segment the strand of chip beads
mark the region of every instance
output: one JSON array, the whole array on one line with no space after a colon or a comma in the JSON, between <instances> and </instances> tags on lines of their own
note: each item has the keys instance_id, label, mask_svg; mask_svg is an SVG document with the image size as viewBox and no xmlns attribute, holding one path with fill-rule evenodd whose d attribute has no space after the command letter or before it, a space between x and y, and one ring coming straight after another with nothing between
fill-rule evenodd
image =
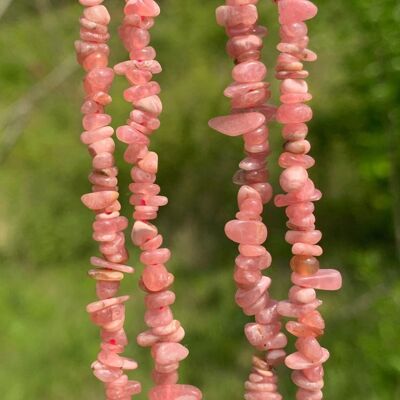
<instances>
[{"instance_id":1,"label":"strand of chip beads","mask_svg":"<svg viewBox=\"0 0 400 400\"><path fill-rule=\"evenodd\" d=\"M150 40L149 29L154 25L154 19L161 12L158 4L152 0L127 0L124 9L124 20L118 32L129 54L129 60L115 65L114 70L118 75L124 75L131 86L124 93L124 99L134 106L126 125L117 128L116 133L119 140L128 145L124 155L125 161L133 165L131 172L132 183L128 186L131 192L130 202L134 207L133 217L134 221L131 237L133 243L141 249L140 261L145 265L140 282L141 288L146 292L145 301L146 310L144 320L149 329L137 336L137 343L144 347L151 347L151 354L155 362L155 366L152 375L155 385L149 392L149 400L172 400L176 399L199 400L203 397L200 390L193 386L178 384L178 370L180 362L188 356L189 350L179 343L184 337L185 332L179 321L174 318L171 307L175 300L175 294L170 289L175 277L165 267L172 254L168 248L161 248L163 239L156 226L149 222L156 219L159 207L167 204L167 197L159 195L160 189L159 185L155 184L158 167L158 154L149 150L150 136L161 125L158 117L162 110L162 104L159 97L160 87L158 83L152 80L153 74L161 73L161 66L155 59L156 53L153 47L149 46Z\"/></svg>"},{"instance_id":2,"label":"strand of chip beads","mask_svg":"<svg viewBox=\"0 0 400 400\"><path fill-rule=\"evenodd\" d=\"M268 292L271 282L269 277L263 276L262 271L270 267L272 260L270 254L263 245L267 237L267 229L262 220L263 205L272 199L272 188L268 181L268 171L266 165L266 158L269 153L269 133L267 124L274 116L275 108L266 102L270 99L269 84L263 80L268 72L265 66L260 60L263 38L267 33L266 28L257 25L258 15L256 4L258 0L227 0L225 5L218 7L216 13L217 23L224 27L228 36L227 51L236 64L232 71L233 83L227 87L224 93L231 101L231 115L212 118L208 125L219 132L229 136L243 136L246 156L239 164L240 169L234 176L233 181L240 186L238 197L239 211L236 215L236 219L226 223L225 232L228 238L239 244L239 255L235 261L234 279L237 286L235 298L236 302L248 316L255 316L255 322L246 324L245 334L250 344L260 351L267 351L263 359L254 355L251 374L245 384L245 400L279 400L283 398L277 391L277 378L274 367L283 362L286 355L284 349L287 343L286 335L281 332L281 324L277 309L278 302L270 298Z\"/></svg>"},{"instance_id":3,"label":"strand of chip beads","mask_svg":"<svg viewBox=\"0 0 400 400\"><path fill-rule=\"evenodd\" d=\"M312 117L312 109L304 103L312 99L305 79L309 74L303 67L303 61L316 61L316 55L307 48L309 40L305 21L314 17L317 13L317 7L308 0L277 0L279 15L281 41L278 46L280 53L276 69L276 77L280 80L281 104L277 112L277 121L283 124L284 151L279 158L279 165L284 169L280 177L280 185L287 194L275 196L275 204L279 207L286 207L286 214L289 219L287 223L289 230L286 234L286 241L292 245L292 257L290 265L293 272L291 278L293 285L289 292L289 300L280 302L277 311L284 317L296 318L298 321L289 321L286 325L287 330L297 338L295 345L297 351L286 358L285 363L293 371L292 380L298 387L296 400L319 400L323 398L323 364L329 358L329 352L318 343L317 338L323 334L325 323L317 308L323 303L317 299L316 290L339 290L342 283L340 272L333 269L320 269L320 264L317 258L322 255L323 250L318 244L323 234L315 228L314 203L321 198L321 192L316 189L307 172L314 164L314 159L309 156L310 144L306 139L308 128L306 124Z\"/></svg>"},{"instance_id":4,"label":"strand of chip beads","mask_svg":"<svg viewBox=\"0 0 400 400\"><path fill-rule=\"evenodd\" d=\"M80 40L75 42L78 62L82 65L86 73L84 80L85 99L81 109L83 115L83 126L85 130L81 135L81 141L88 146L89 153L92 157L92 171L88 178L92 186L92 192L82 196L82 203L96 214L93 226L93 239L98 242L102 257L93 257L89 260L95 268L89 271L89 276L96 280L96 292L99 300L88 305L87 310L93 322L100 327L102 343L97 359L92 365L93 373L105 386L107 400L128 400L133 395L140 392L140 382L129 380L123 370L134 370L138 366L136 362L121 355L128 342L124 329L125 309L124 304L130 296L115 297L125 273L134 273L133 268L124 264L128 259L128 254L125 248L125 237L123 232L127 227L129 221L119 213L117 171L113 155L115 145L112 136L114 131L110 125L111 117L103 111L112 100L108 93L114 77L113 69L107 67L108 63L109 48L107 42L109 38L108 27L110 16L106 8L101 4L103 0L79 0L84 7L83 15L80 19Z\"/></svg>"}]
</instances>

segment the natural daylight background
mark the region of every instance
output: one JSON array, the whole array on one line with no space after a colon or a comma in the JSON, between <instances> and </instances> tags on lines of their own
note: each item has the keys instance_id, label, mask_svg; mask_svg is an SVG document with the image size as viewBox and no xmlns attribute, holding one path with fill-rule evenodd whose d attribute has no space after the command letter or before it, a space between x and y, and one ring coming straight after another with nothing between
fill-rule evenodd
<instances>
[{"instance_id":1,"label":"natural daylight background","mask_svg":"<svg viewBox=\"0 0 400 400\"><path fill-rule=\"evenodd\" d=\"M54 400L103 398L102 385L93 377L89 367L99 348L98 328L90 323L84 306L94 299L94 282L86 277L89 255L98 254L90 232L93 215L80 203L80 195L88 191L89 155L79 140L82 72L74 60L73 42L78 36L78 19L82 10L76 0L0 0L0 250L1 270L0 293L0 383L2 400ZM400 400L400 137L400 3L396 0L318 0L319 16L310 22L311 48L319 54L319 62L310 65L314 115L309 136L317 163L311 173L325 197L317 205L318 226L324 233L322 265L341 268L344 278L344 289L337 293L321 293L327 326L322 342L332 353L326 368L326 400ZM252 352L244 337L243 326L248 320L234 304L234 285L231 277L236 247L224 237L223 225L235 215L237 189L230 180L242 155L241 141L219 135L207 127L208 118L228 112L229 104L221 92L230 81L231 60L224 54L225 32L215 24L214 11L221 0L161 0L162 13L152 31L152 41L164 70L156 79L161 83L164 105L161 128L152 139L152 146L160 155L159 182L171 203L161 210L158 223L174 255L169 265L176 277L177 301L173 309L188 331L184 341L192 354L182 365L182 381L199 385L209 400L242 398L242 386L248 371ZM267 245L275 259L269 272L274 280L273 295L283 298L289 286L289 247L284 241L285 219L283 210L267 206L264 216L270 230ZM144 328L142 294L137 285L138 273L125 279L122 292L133 295L127 309L127 327L132 343L125 352L139 361L142 367L131 376L144 382L144 394L149 387L150 357L147 350L137 349L134 337ZM273 1L259 1L261 23L271 29L265 44L264 58L270 68L268 79L273 80L273 68L277 54L277 14ZM112 90L114 101L110 109L115 127L125 120L131 106L122 100L122 91L128 84L119 76ZM112 12L112 64L127 58L115 34L124 1L106 1ZM277 124L271 130L274 154L270 162L272 181L276 188L279 170L276 159L283 145ZM124 214L128 216L128 166L122 162L123 145L118 144L121 196L124 201ZM282 390L289 400L294 398L293 387L282 370ZM131 248L131 260L139 272L138 253Z\"/></svg>"}]
</instances>

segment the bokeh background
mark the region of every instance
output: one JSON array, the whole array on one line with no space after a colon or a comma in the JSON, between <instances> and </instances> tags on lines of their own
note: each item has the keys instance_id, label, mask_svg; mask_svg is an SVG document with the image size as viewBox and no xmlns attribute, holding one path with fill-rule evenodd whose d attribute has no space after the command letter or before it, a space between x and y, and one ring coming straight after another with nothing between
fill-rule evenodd
<instances>
[{"instance_id":1,"label":"bokeh background","mask_svg":"<svg viewBox=\"0 0 400 400\"><path fill-rule=\"evenodd\" d=\"M102 388L88 367L97 354L99 344L97 327L90 323L84 305L94 299L94 282L86 277L89 256L97 253L90 231L93 216L80 204L80 195L88 191L89 156L79 141L82 72L74 60L73 42L77 37L81 7L73 0L0 0L0 240L1 279L0 284L0 383L2 400L54 400L103 398ZM400 180L400 3L396 0L320 0L320 15L310 23L311 48L319 54L318 62L310 66L314 114L310 136L317 164L310 174L325 195L317 206L318 226L324 233L323 266L340 268L344 276L344 289L338 293L321 293L328 327L322 341L332 354L327 366L325 396L332 400L400 400ZM201 386L207 399L241 399L252 353L243 335L243 324L248 320L234 304L234 285L231 277L236 248L224 237L223 226L235 214L237 189L230 181L242 154L242 141L220 136L206 127L209 117L228 112L229 106L221 91L230 81L231 62L224 52L225 32L215 24L214 11L220 0L161 0L162 14L152 30L153 44L165 71L157 77L163 88L162 96L165 106L160 131L153 137L152 146L160 155L159 182L171 203L161 211L158 223L175 255L169 265L176 276L177 301L174 310L188 331L184 343L191 349L191 357L183 363L182 380ZM283 210L268 206L264 214L270 232L267 244L275 260L269 272L274 279L273 296L283 298L289 286L289 247L284 241L285 219ZM135 347L134 336L144 328L142 298L135 275L125 279L122 291L133 296L128 306L126 327L133 341L126 353L139 361L142 367L132 375L149 388L150 359L148 351ZM272 1L260 3L260 22L270 28L264 51L271 81L277 52L277 15ZM116 126L124 122L131 106L122 100L125 79L117 78L111 93L115 101L109 108ZM112 63L124 60L126 55L115 33L122 14L123 0L107 3L112 13ZM117 144L121 194L128 217L128 166L122 162L123 145ZM271 130L274 153L270 160L271 178L276 188L279 171L276 160L282 144L277 124ZM293 387L282 370L282 392L293 400ZM140 272L137 252L131 248L131 260Z\"/></svg>"}]
</instances>

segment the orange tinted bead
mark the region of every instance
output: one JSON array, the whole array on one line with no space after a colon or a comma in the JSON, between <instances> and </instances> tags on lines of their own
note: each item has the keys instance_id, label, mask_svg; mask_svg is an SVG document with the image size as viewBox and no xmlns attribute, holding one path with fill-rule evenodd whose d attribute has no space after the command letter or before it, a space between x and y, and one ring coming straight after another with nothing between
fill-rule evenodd
<instances>
[{"instance_id":1,"label":"orange tinted bead","mask_svg":"<svg viewBox=\"0 0 400 400\"><path fill-rule=\"evenodd\" d=\"M290 262L291 269L296 273L300 275L307 276L315 274L319 269L320 265L318 259L312 256L307 256L297 255L293 256Z\"/></svg>"}]
</instances>

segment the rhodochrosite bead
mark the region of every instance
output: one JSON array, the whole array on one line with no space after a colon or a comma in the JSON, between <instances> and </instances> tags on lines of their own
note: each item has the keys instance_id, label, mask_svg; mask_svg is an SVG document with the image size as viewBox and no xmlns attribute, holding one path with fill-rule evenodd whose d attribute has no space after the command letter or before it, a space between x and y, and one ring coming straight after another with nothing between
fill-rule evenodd
<instances>
[{"instance_id":1,"label":"rhodochrosite bead","mask_svg":"<svg viewBox=\"0 0 400 400\"><path fill-rule=\"evenodd\" d=\"M268 173L266 167L266 158L269 153L269 133L267 124L274 116L275 108L267 103L270 97L269 84L263 81L267 72L265 65L260 61L262 44L262 39L266 33L266 29L257 25L258 14L255 0L227 0L225 5L217 8L216 15L218 24L224 26L229 37L227 51L236 63L232 71L233 83L228 86L224 92L225 96L231 99L232 111L230 115L215 117L209 121L209 126L219 132L228 136L242 136L244 140L246 156L239 164L239 171L234 175L233 182L241 186L238 195L239 211L236 215L236 219L226 223L225 230L227 237L238 244L240 254L236 260L234 277L237 287L235 299L246 315L255 317L255 322L245 325L245 334L250 344L257 350L266 352L264 360L257 357L253 357L253 368L248 380L245 384L245 400L279 400L283 397L277 391L277 378L273 368L284 360L287 341L286 336L280 332L281 326L276 302L267 293L272 280L262 275L262 271L271 265L271 256L262 245L267 238L267 229L262 220L263 205L272 198L272 188L268 181ZM303 173L296 170L285 178L289 186L300 186L305 179Z\"/></svg>"},{"instance_id":2,"label":"rhodochrosite bead","mask_svg":"<svg viewBox=\"0 0 400 400\"><path fill-rule=\"evenodd\" d=\"M159 208L168 202L167 197L159 195L160 187L154 183L158 169L158 154L149 150L150 136L161 125L158 117L162 110L162 103L159 97L160 87L158 83L152 80L154 74L160 73L162 69L159 63L155 60L156 52L149 44L151 39L148 30L154 25L154 18L160 14L160 8L154 0L127 0L124 10L124 19L119 31L121 39L129 53L130 60L115 65L114 70L116 74L125 76L131 86L123 92L125 100L131 103L134 108L126 125L119 127L116 132L119 140L128 145L124 155L124 160L133 165L131 175L133 182L129 186L132 193L129 201L134 207L133 217L135 221L131 233L132 242L141 249L140 261L145 265L139 285L147 294L145 298L146 310L144 320L149 329L138 335L137 340L138 344L145 347L151 347L151 354L154 360L153 380L156 386L149 391L150 400L201 400L202 392L193 386L178 384L178 366L188 355L188 349L179 343L184 338L185 332L179 321L175 319L170 307L175 301L175 294L170 289L175 277L165 267L171 256L170 250L162 247L163 239L156 226L151 223L157 216Z\"/></svg>"},{"instance_id":3,"label":"rhodochrosite bead","mask_svg":"<svg viewBox=\"0 0 400 400\"><path fill-rule=\"evenodd\" d=\"M88 178L92 185L92 192L82 196L81 200L85 206L95 212L96 216L93 225L93 239L98 242L102 258L92 257L90 261L95 268L89 271L89 276L96 281L96 293L99 300L87 306L87 310L93 323L100 327L102 341L97 360L92 363L93 374L104 383L107 399L112 400L128 399L142 390L139 382L129 380L123 370L135 370L138 366L136 362L120 355L127 344L126 334L123 327L125 318L125 304L129 296L116 297L124 273L133 273L133 268L123 264L128 260L128 254L125 248L125 237L123 232L128 224L127 219L119 215L120 205L118 201L117 174L113 156L115 146L112 136L114 131L110 125L111 117L104 112L104 106L112 102L108 93L114 77L113 69L107 68L109 49L106 43L108 39L107 26L110 21L110 16L106 8L101 4L103 0L79 0L85 8L81 20L81 40L76 42L77 59L87 72L84 81L85 101L82 107L83 117L82 123L85 130L81 136L81 141L88 146L89 153L93 158L92 171Z\"/></svg>"},{"instance_id":4,"label":"rhodochrosite bead","mask_svg":"<svg viewBox=\"0 0 400 400\"><path fill-rule=\"evenodd\" d=\"M280 90L282 103L277 112L277 120L284 125L282 134L285 141L285 151L279 159L279 165L285 169L280 176L280 185L287 194L275 196L275 204L280 207L284 206L289 220L287 225L290 229L286 235L286 241L292 245L293 256L289 264L293 272L291 278L294 285L289 292L289 300L278 303L277 311L283 316L297 318L297 321L291 321L286 324L286 329L296 337L296 352L286 357L285 362L288 367L294 370L292 380L299 388L296 396L296 400L322 400L323 376L323 364L329 357L329 352L320 346L316 338L323 334L325 324L317 308L323 303L316 299L316 290L338 290L342 283L339 271L328 269L321 269L317 257L322 254L322 248L317 245L322 236L320 231L315 230L314 201L319 200L321 194L314 186L308 175L307 169L314 165L314 160L306 154L310 151L310 144L306 139L308 131L306 124L312 117L312 109L304 103L313 98L308 92L308 86L304 79L309 75L303 68L302 61L315 61L316 55L306 48L309 41L305 21L315 16L318 8L308 0L278 0L281 42L277 47L281 53L278 60L276 77L281 80Z\"/></svg>"}]
</instances>

